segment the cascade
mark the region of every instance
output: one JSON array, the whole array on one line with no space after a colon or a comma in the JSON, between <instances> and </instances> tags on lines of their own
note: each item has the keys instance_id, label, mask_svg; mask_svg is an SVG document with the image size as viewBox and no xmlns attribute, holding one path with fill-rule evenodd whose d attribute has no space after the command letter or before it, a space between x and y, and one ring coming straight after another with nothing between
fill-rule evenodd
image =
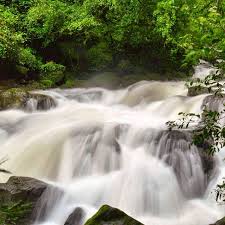
<instances>
[{"instance_id":1,"label":"cascade","mask_svg":"<svg viewBox=\"0 0 225 225\"><path fill-rule=\"evenodd\" d=\"M168 132L165 123L169 120L179 119L178 112L201 112L201 107L206 95L188 97L184 82L151 82L143 81L124 89L113 91L99 88L38 91L42 94L50 96L55 102L56 107L43 111L38 110L37 103L30 99L27 105L29 110L9 110L0 112L0 150L3 157L9 159L3 166L15 175L29 176L44 180L59 188L60 192L49 190L43 199L37 217L36 225L62 225L77 206L85 211L83 222L95 213L101 205L106 204L119 208L147 225L207 225L222 217L224 208L216 204L212 191L218 181L225 174L222 151L216 160L206 162L199 149L191 144L191 137L188 132L176 131ZM7 179L6 175L1 175L2 182Z\"/></svg>"}]
</instances>

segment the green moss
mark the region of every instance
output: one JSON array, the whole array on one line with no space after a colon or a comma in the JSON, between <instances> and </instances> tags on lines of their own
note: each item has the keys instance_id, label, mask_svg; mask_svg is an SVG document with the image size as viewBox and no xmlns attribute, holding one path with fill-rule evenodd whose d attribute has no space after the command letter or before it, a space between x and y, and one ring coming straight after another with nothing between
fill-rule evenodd
<instances>
[{"instance_id":1,"label":"green moss","mask_svg":"<svg viewBox=\"0 0 225 225\"><path fill-rule=\"evenodd\" d=\"M115 208L113 208L107 205L103 205L96 214L85 223L85 225L106 225L110 224L117 225L144 225L142 224L126 214L120 210Z\"/></svg>"}]
</instances>

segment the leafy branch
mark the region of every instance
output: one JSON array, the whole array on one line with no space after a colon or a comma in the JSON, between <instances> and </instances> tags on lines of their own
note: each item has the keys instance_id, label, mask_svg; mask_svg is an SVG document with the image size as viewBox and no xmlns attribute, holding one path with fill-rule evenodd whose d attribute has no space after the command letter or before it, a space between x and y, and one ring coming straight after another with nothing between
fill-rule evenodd
<instances>
[{"instance_id":1,"label":"leafy branch","mask_svg":"<svg viewBox=\"0 0 225 225\"><path fill-rule=\"evenodd\" d=\"M216 193L216 201L218 201L225 202L225 190L224 192L225 188L225 179L222 184L218 185L217 184Z\"/></svg>"}]
</instances>

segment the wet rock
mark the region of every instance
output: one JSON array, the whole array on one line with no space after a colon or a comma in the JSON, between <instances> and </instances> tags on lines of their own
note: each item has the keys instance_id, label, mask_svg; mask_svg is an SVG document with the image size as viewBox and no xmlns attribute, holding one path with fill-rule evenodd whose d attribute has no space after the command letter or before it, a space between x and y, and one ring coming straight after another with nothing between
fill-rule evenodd
<instances>
[{"instance_id":1,"label":"wet rock","mask_svg":"<svg viewBox=\"0 0 225 225\"><path fill-rule=\"evenodd\" d=\"M216 224L209 224L212 225L225 225L225 217L223 218L215 223Z\"/></svg>"},{"instance_id":2,"label":"wet rock","mask_svg":"<svg viewBox=\"0 0 225 225\"><path fill-rule=\"evenodd\" d=\"M38 200L49 186L49 185L41 181L32 178L24 177L16 177L12 176L14 177L10 177L7 183L1 183L0 186L0 207L9 207L13 205L14 206L20 202L23 204L26 204L27 207L21 215L20 213L17 219L15 215L14 216L13 220L16 219L16 221L11 221L9 217L2 212L1 211L0 218L1 220L3 217L6 222L7 220L7 225L15 224L20 225L29 225L33 224L35 220L35 216L34 211L36 207ZM23 205L22 205L17 209L20 210L23 208ZM18 214L18 211L13 212ZM10 212L9 215L10 217Z\"/></svg>"},{"instance_id":3,"label":"wet rock","mask_svg":"<svg viewBox=\"0 0 225 225\"><path fill-rule=\"evenodd\" d=\"M224 95L220 96L211 95L207 96L206 96L203 101L201 108L205 107L209 110L216 111L222 110L220 109L223 108L225 103L225 97Z\"/></svg>"},{"instance_id":4,"label":"wet rock","mask_svg":"<svg viewBox=\"0 0 225 225\"><path fill-rule=\"evenodd\" d=\"M192 144L193 137L192 136L192 132L189 130L174 130L170 131L163 131L159 133L156 139L156 143L159 147L155 154L173 169L176 176L179 184L184 195L188 198L193 198L203 196L208 184L217 171L215 165L216 163L215 158L207 153L207 144L200 146L196 146ZM199 165L195 167L191 165Z\"/></svg>"},{"instance_id":5,"label":"wet rock","mask_svg":"<svg viewBox=\"0 0 225 225\"><path fill-rule=\"evenodd\" d=\"M64 225L82 225L82 222L84 221L82 221L85 215L85 213L82 208L78 207L69 215L69 216Z\"/></svg>"},{"instance_id":6,"label":"wet rock","mask_svg":"<svg viewBox=\"0 0 225 225\"><path fill-rule=\"evenodd\" d=\"M143 225L143 224L129 216L122 211L116 208L111 207L107 205L103 205L96 214L85 223L85 225Z\"/></svg>"},{"instance_id":7,"label":"wet rock","mask_svg":"<svg viewBox=\"0 0 225 225\"><path fill-rule=\"evenodd\" d=\"M24 108L29 111L36 110L48 110L52 108L55 108L57 104L56 103L54 99L50 96L38 93L35 93L29 92L27 98L25 102L25 104Z\"/></svg>"}]
</instances>

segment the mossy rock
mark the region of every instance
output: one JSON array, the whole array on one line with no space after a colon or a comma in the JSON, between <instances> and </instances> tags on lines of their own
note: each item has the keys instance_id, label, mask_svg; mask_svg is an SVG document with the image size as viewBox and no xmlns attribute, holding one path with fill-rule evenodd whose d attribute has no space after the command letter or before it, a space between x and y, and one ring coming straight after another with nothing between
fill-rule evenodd
<instances>
[{"instance_id":1,"label":"mossy rock","mask_svg":"<svg viewBox=\"0 0 225 225\"><path fill-rule=\"evenodd\" d=\"M223 218L215 223L216 224L210 224L213 225L225 225L225 217Z\"/></svg>"},{"instance_id":2,"label":"mossy rock","mask_svg":"<svg viewBox=\"0 0 225 225\"><path fill-rule=\"evenodd\" d=\"M83 224L82 221L85 215L85 213L83 209L79 207L75 208L74 210L69 216L64 225L81 225Z\"/></svg>"},{"instance_id":3,"label":"mossy rock","mask_svg":"<svg viewBox=\"0 0 225 225\"><path fill-rule=\"evenodd\" d=\"M36 100L37 104L37 110L45 110L56 107L56 103L52 97L42 94L35 92L29 92L28 90L20 88L11 88L11 89L0 91L0 110L15 109L22 109L26 110L29 99L33 99Z\"/></svg>"},{"instance_id":4,"label":"mossy rock","mask_svg":"<svg viewBox=\"0 0 225 225\"><path fill-rule=\"evenodd\" d=\"M96 214L85 223L85 225L144 225L126 214L122 211L116 208L111 207L107 205L103 205Z\"/></svg>"},{"instance_id":5,"label":"mossy rock","mask_svg":"<svg viewBox=\"0 0 225 225\"><path fill-rule=\"evenodd\" d=\"M28 94L28 92L23 90L24 89L16 88L13 88L0 92L0 109L2 110L12 108L21 108L23 106Z\"/></svg>"}]
</instances>

